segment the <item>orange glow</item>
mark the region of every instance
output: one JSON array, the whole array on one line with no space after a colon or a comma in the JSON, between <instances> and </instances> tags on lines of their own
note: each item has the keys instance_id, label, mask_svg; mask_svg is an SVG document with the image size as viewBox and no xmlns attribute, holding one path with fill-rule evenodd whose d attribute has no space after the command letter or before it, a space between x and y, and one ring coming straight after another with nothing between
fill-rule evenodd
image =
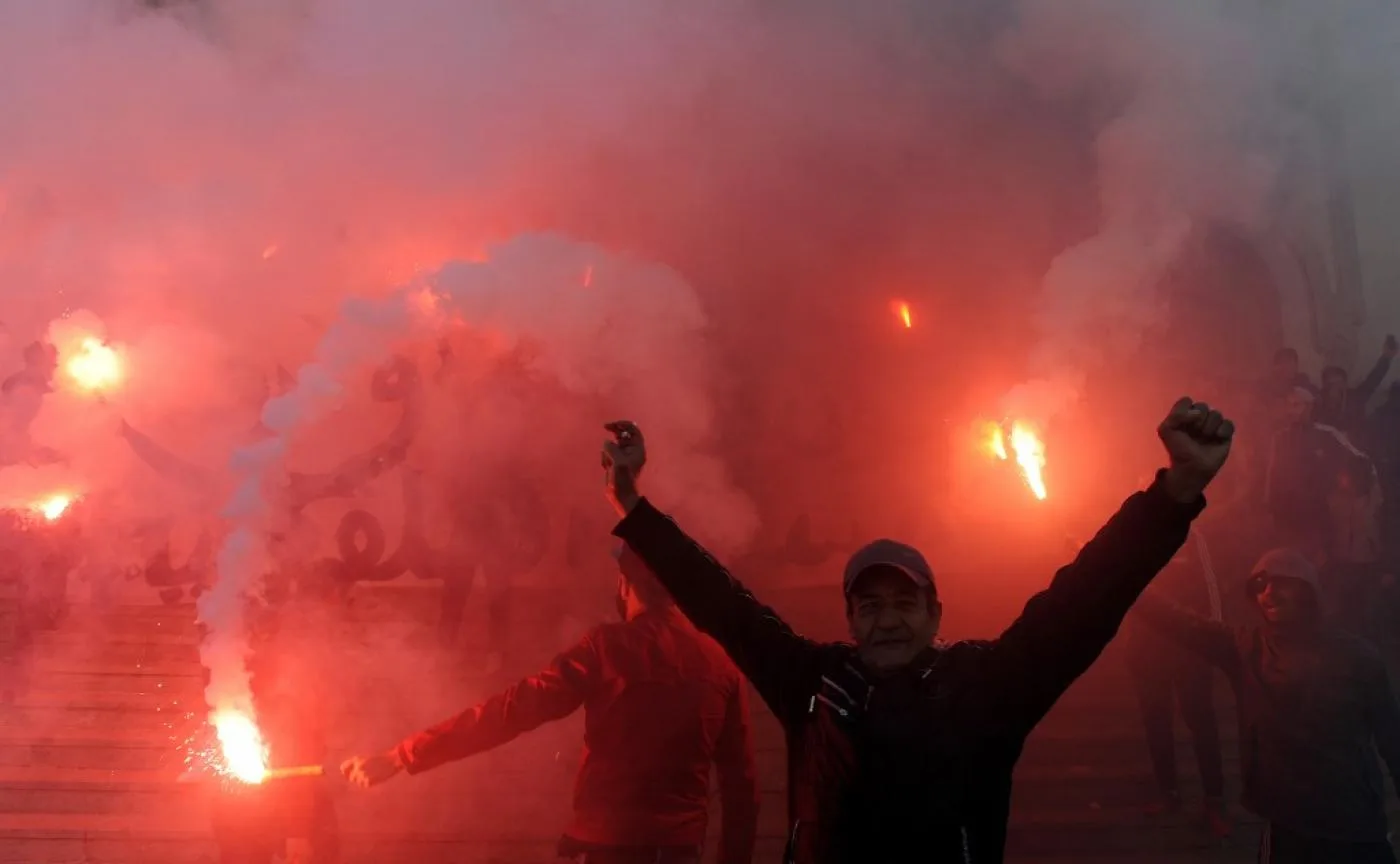
<instances>
[{"instance_id":1,"label":"orange glow","mask_svg":"<svg viewBox=\"0 0 1400 864\"><path fill-rule=\"evenodd\" d=\"M1001 424L987 423L983 447L989 454L1000 460L1009 460L1012 454L1028 487L1038 500L1045 500L1048 496L1048 490L1045 484L1043 473L1046 464L1045 447L1039 436L1030 424L1019 421L1011 423L1009 446L1005 429Z\"/></svg>"},{"instance_id":2,"label":"orange glow","mask_svg":"<svg viewBox=\"0 0 1400 864\"><path fill-rule=\"evenodd\" d=\"M122 361L117 351L96 337L85 337L78 343L77 350L64 363L65 373L82 389L88 391L101 391L110 389L121 382L124 373Z\"/></svg>"},{"instance_id":3,"label":"orange glow","mask_svg":"<svg viewBox=\"0 0 1400 864\"><path fill-rule=\"evenodd\" d=\"M225 773L242 782L252 784L262 783L268 775L267 759L268 751L257 725L251 717L244 713L234 710L216 711L212 719L222 751Z\"/></svg>"},{"instance_id":4,"label":"orange glow","mask_svg":"<svg viewBox=\"0 0 1400 864\"><path fill-rule=\"evenodd\" d=\"M988 422L985 426L983 447L989 455L1003 461L1009 459L1003 428L998 424Z\"/></svg>"},{"instance_id":5,"label":"orange glow","mask_svg":"<svg viewBox=\"0 0 1400 864\"><path fill-rule=\"evenodd\" d=\"M901 301L896 301L893 305L893 309L897 317L906 329L912 329L912 315L910 306L907 302Z\"/></svg>"},{"instance_id":6,"label":"orange glow","mask_svg":"<svg viewBox=\"0 0 1400 864\"><path fill-rule=\"evenodd\" d=\"M51 522L59 519L69 508L74 498L66 493L57 493L36 501L30 505L31 509L41 515L46 520Z\"/></svg>"}]
</instances>

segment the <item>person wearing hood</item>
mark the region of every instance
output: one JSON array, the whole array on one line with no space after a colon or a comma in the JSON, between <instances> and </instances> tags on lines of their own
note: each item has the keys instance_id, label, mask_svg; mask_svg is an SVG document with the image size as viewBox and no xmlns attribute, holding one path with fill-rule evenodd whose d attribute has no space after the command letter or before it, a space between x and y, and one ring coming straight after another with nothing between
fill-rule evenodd
<instances>
[{"instance_id":1,"label":"person wearing hood","mask_svg":"<svg viewBox=\"0 0 1400 864\"><path fill-rule=\"evenodd\" d=\"M996 640L936 643L943 610L931 565L917 549L889 539L872 541L849 558L840 582L852 643L819 643L800 636L637 490L647 453L640 430L631 422L610 423L602 455L606 494L622 518L613 532L645 562L688 619L722 646L770 708L786 733L788 810L786 864L901 864L914 860L944 864L999 864L1003 861L1013 773L1026 738L1064 692L1098 658L1138 596L1185 542L1192 522L1205 506L1202 492L1226 462L1234 426L1209 406L1181 399L1157 428L1170 462L1147 489L1132 496ZM880 453L877 435L865 445Z\"/></svg>"},{"instance_id":2,"label":"person wearing hood","mask_svg":"<svg viewBox=\"0 0 1400 864\"><path fill-rule=\"evenodd\" d=\"M1261 864L1394 864L1396 859L1389 843L1383 781L1377 751L1394 779L1400 769L1400 709L1379 654L1362 640L1327 626L1322 615L1317 570L1303 554L1289 548L1267 552L1254 567L1246 590L1257 606L1263 623L1250 627L1229 627L1151 597L1143 597L1134 614L1225 672L1235 692L1240 729L1243 805L1267 821L1258 857Z\"/></svg>"}]
</instances>

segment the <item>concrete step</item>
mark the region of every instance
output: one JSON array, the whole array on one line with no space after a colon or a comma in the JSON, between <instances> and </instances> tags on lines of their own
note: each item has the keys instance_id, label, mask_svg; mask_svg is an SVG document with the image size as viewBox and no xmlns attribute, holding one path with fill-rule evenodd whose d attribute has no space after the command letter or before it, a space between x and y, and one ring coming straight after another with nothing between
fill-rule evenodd
<instances>
[{"instance_id":1,"label":"concrete step","mask_svg":"<svg viewBox=\"0 0 1400 864\"><path fill-rule=\"evenodd\" d=\"M66 634L102 634L109 637L134 638L155 634L197 644L201 633L196 622L194 606L188 604L174 607L148 606L117 606L109 607L75 606L60 624L59 632Z\"/></svg>"},{"instance_id":2,"label":"concrete step","mask_svg":"<svg viewBox=\"0 0 1400 864\"><path fill-rule=\"evenodd\" d=\"M166 641L145 642L137 635L120 635L113 637L101 633L77 638L36 638L32 648L32 656L62 658L72 663L85 664L105 662L111 664L186 664L198 662L198 642L174 636Z\"/></svg>"},{"instance_id":3,"label":"concrete step","mask_svg":"<svg viewBox=\"0 0 1400 864\"><path fill-rule=\"evenodd\" d=\"M163 771L133 771L23 766L0 767L0 813L53 814L101 814L140 817L162 814L167 818L187 811L194 798L189 787L176 782L178 772L174 765ZM192 818L198 822L197 812Z\"/></svg>"},{"instance_id":4,"label":"concrete step","mask_svg":"<svg viewBox=\"0 0 1400 864\"><path fill-rule=\"evenodd\" d=\"M27 766L67 769L78 768L101 770L183 770L185 739L173 735L163 740L148 733L125 730L56 728L37 733L32 730L14 730L0 726L0 766L18 767Z\"/></svg>"},{"instance_id":5,"label":"concrete step","mask_svg":"<svg viewBox=\"0 0 1400 864\"><path fill-rule=\"evenodd\" d=\"M36 686L53 691L79 694L102 693L152 695L168 695L172 698L186 700L197 699L204 689L203 669L197 665L166 667L145 664L121 666L95 664L84 667L71 664L46 664L36 659L33 664L26 664L22 674L26 685L18 688L18 694Z\"/></svg>"},{"instance_id":6,"label":"concrete step","mask_svg":"<svg viewBox=\"0 0 1400 864\"><path fill-rule=\"evenodd\" d=\"M55 728L104 729L127 731L143 731L164 737L174 730L183 730L204 720L207 710L202 695L179 696L179 688L153 688L154 692L129 692L122 690L59 690L45 689L21 689L12 704L0 705L0 728L8 729L11 737L33 734L40 736Z\"/></svg>"}]
</instances>

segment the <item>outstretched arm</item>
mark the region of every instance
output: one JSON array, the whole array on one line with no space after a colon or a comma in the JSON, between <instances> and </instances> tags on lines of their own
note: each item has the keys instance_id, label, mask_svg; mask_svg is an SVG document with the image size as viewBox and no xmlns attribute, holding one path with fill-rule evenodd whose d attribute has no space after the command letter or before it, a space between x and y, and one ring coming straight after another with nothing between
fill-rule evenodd
<instances>
[{"instance_id":1,"label":"outstretched arm","mask_svg":"<svg viewBox=\"0 0 1400 864\"><path fill-rule=\"evenodd\" d=\"M803 708L801 703L812 691L818 646L795 633L772 608L763 605L713 557L683 532L675 522L644 499L636 499L613 532L639 556L694 625L716 641L751 682L780 721L787 721Z\"/></svg>"},{"instance_id":2,"label":"outstretched arm","mask_svg":"<svg viewBox=\"0 0 1400 864\"><path fill-rule=\"evenodd\" d=\"M1152 579L1171 560L1186 539L1191 522L1204 506L1203 498L1189 504L1172 499L1160 477L1148 490L1135 494L1079 553L1073 562L1058 571L1048 588L1029 601L1020 616L991 647L995 684L1016 717L1028 727L1035 724L1077 677L1086 671L1116 633L1126 613Z\"/></svg>"},{"instance_id":3,"label":"outstretched arm","mask_svg":"<svg viewBox=\"0 0 1400 864\"><path fill-rule=\"evenodd\" d=\"M1205 506L1203 491L1225 462L1233 435L1233 424L1205 405L1183 397L1157 428L1170 460L1170 467L1160 473L1150 488L1129 498L1117 513L1079 553L1073 562L1057 573L1048 589L1032 598L1019 617L989 649L989 683L993 692L1009 710L1005 713L1011 725L1028 732L1078 676L1090 666L1117 631L1124 616L1155 575L1170 561L1186 540L1192 521Z\"/></svg>"},{"instance_id":4,"label":"outstretched arm","mask_svg":"<svg viewBox=\"0 0 1400 864\"><path fill-rule=\"evenodd\" d=\"M1367 375L1353 390L1351 396L1360 406L1364 406L1372 397L1383 382L1390 369L1395 353L1395 337L1387 336L1381 355Z\"/></svg>"},{"instance_id":5,"label":"outstretched arm","mask_svg":"<svg viewBox=\"0 0 1400 864\"><path fill-rule=\"evenodd\" d=\"M591 632L575 647L555 658L546 670L522 681L482 703L404 740L393 751L396 767L414 774L497 747L547 722L565 717L583 704L597 680L598 658L594 643L595 635Z\"/></svg>"},{"instance_id":6,"label":"outstretched arm","mask_svg":"<svg viewBox=\"0 0 1400 864\"><path fill-rule=\"evenodd\" d=\"M751 864L756 841L759 805L759 799L748 704L747 684L736 676L734 693L729 702L723 729L717 743L715 760L722 814L718 864Z\"/></svg>"},{"instance_id":7,"label":"outstretched arm","mask_svg":"<svg viewBox=\"0 0 1400 864\"><path fill-rule=\"evenodd\" d=\"M1221 670L1233 679L1240 670L1240 657L1236 646L1235 631L1221 622L1208 619L1148 594L1142 597L1133 608L1132 615L1140 619L1149 626Z\"/></svg>"}]
</instances>

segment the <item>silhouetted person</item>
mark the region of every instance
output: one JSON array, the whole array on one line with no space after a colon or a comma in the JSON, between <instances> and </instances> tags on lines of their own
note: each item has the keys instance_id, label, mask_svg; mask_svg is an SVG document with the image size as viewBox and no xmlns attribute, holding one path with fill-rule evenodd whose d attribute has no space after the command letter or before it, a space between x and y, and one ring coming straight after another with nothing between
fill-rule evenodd
<instances>
[{"instance_id":1,"label":"silhouetted person","mask_svg":"<svg viewBox=\"0 0 1400 864\"><path fill-rule=\"evenodd\" d=\"M1369 417L1363 441L1363 448L1373 461L1382 487L1382 542L1388 562L1400 561L1400 382L1394 382L1387 388L1386 397Z\"/></svg>"},{"instance_id":2,"label":"silhouetted person","mask_svg":"<svg viewBox=\"0 0 1400 864\"><path fill-rule=\"evenodd\" d=\"M1329 628L1322 619L1316 570L1304 555L1282 548L1267 553L1254 568L1247 589L1264 619L1261 626L1234 628L1145 597L1136 614L1226 673L1236 694L1240 726L1244 805L1270 823L1261 842L1260 861L1275 864L1390 864L1396 861L1388 841L1382 777L1376 757L1377 749L1394 779L1400 769L1400 712L1385 668L1375 650L1356 637Z\"/></svg>"},{"instance_id":3,"label":"silhouetted person","mask_svg":"<svg viewBox=\"0 0 1400 864\"><path fill-rule=\"evenodd\" d=\"M1148 748L1160 798L1148 809L1149 816L1181 810L1181 794L1177 769L1173 703L1178 708L1190 734L1202 785L1203 798L1202 817L1208 829L1218 837L1228 836L1232 830L1226 813L1222 750L1213 694L1214 674L1209 664L1141 624L1124 628L1128 662L1140 708ZM1194 528L1188 541L1150 586L1145 595L1161 598L1219 621L1221 614L1218 584L1204 539Z\"/></svg>"},{"instance_id":4,"label":"silhouetted person","mask_svg":"<svg viewBox=\"0 0 1400 864\"><path fill-rule=\"evenodd\" d=\"M1146 491L1133 496L997 640L934 645L942 614L932 570L918 550L890 540L878 540L857 552L846 565L842 583L853 644L818 644L798 635L677 526L640 495L636 483L647 458L641 432L629 422L608 425L615 439L604 443L603 463L609 497L623 517L614 532L644 560L690 620L722 645L770 707L787 734L789 819L787 861L881 864L914 860L991 864L1003 859L1013 769L1026 737L1064 691L1101 653L1138 595L1185 541L1190 524L1205 505L1200 494L1226 460L1234 427L1206 406L1183 398L1158 428L1172 463Z\"/></svg>"},{"instance_id":5,"label":"silhouetted person","mask_svg":"<svg viewBox=\"0 0 1400 864\"><path fill-rule=\"evenodd\" d=\"M711 766L717 767L723 816L719 864L749 864L756 839L758 799L745 683L719 646L687 622L636 556L620 548L619 609L625 621L593 628L576 646L555 659L545 671L460 714L411 737L383 755L348 760L341 768L351 782L365 787L380 784L403 771L413 775L497 747L545 723L585 709L585 751L575 788L573 819L559 846L559 856L590 864L699 864L707 824Z\"/></svg>"},{"instance_id":6,"label":"silhouetted person","mask_svg":"<svg viewBox=\"0 0 1400 864\"><path fill-rule=\"evenodd\" d=\"M1327 497L1329 512L1329 540L1323 574L1331 611L1338 626L1374 642L1380 634L1373 627L1381 618L1375 614L1381 595L1383 545L1381 536L1382 494L1376 471L1370 459L1360 454L1351 457L1344 465Z\"/></svg>"},{"instance_id":7,"label":"silhouetted person","mask_svg":"<svg viewBox=\"0 0 1400 864\"><path fill-rule=\"evenodd\" d=\"M1262 394L1266 401L1273 402L1286 398L1295 387L1301 387L1315 394L1319 391L1307 374L1301 370L1298 352L1290 347L1283 347L1275 352L1269 372L1262 385Z\"/></svg>"},{"instance_id":8,"label":"silhouetted person","mask_svg":"<svg viewBox=\"0 0 1400 864\"><path fill-rule=\"evenodd\" d=\"M1314 412L1314 418L1317 423L1335 428L1354 438L1364 430L1367 405L1384 380L1389 371L1398 348L1395 336L1387 336L1380 356L1366 377L1353 388L1349 384L1347 371L1339 366L1329 366L1323 369L1321 376L1321 388Z\"/></svg>"},{"instance_id":9,"label":"silhouetted person","mask_svg":"<svg viewBox=\"0 0 1400 864\"><path fill-rule=\"evenodd\" d=\"M53 390L53 380L57 370L58 360L57 351L52 345L36 341L26 347L24 353L24 367L6 378L0 385L0 464L10 464L42 458L50 462L50 452L33 447L29 429L39 413L44 397Z\"/></svg>"},{"instance_id":10,"label":"silhouetted person","mask_svg":"<svg viewBox=\"0 0 1400 864\"><path fill-rule=\"evenodd\" d=\"M1328 495L1346 464L1360 452L1337 430L1317 424L1312 418L1315 396L1305 388L1297 387L1287 397L1281 426L1271 439L1264 481L1264 497L1272 519L1275 542L1291 544L1316 560L1320 559L1327 545L1329 520Z\"/></svg>"}]
</instances>

